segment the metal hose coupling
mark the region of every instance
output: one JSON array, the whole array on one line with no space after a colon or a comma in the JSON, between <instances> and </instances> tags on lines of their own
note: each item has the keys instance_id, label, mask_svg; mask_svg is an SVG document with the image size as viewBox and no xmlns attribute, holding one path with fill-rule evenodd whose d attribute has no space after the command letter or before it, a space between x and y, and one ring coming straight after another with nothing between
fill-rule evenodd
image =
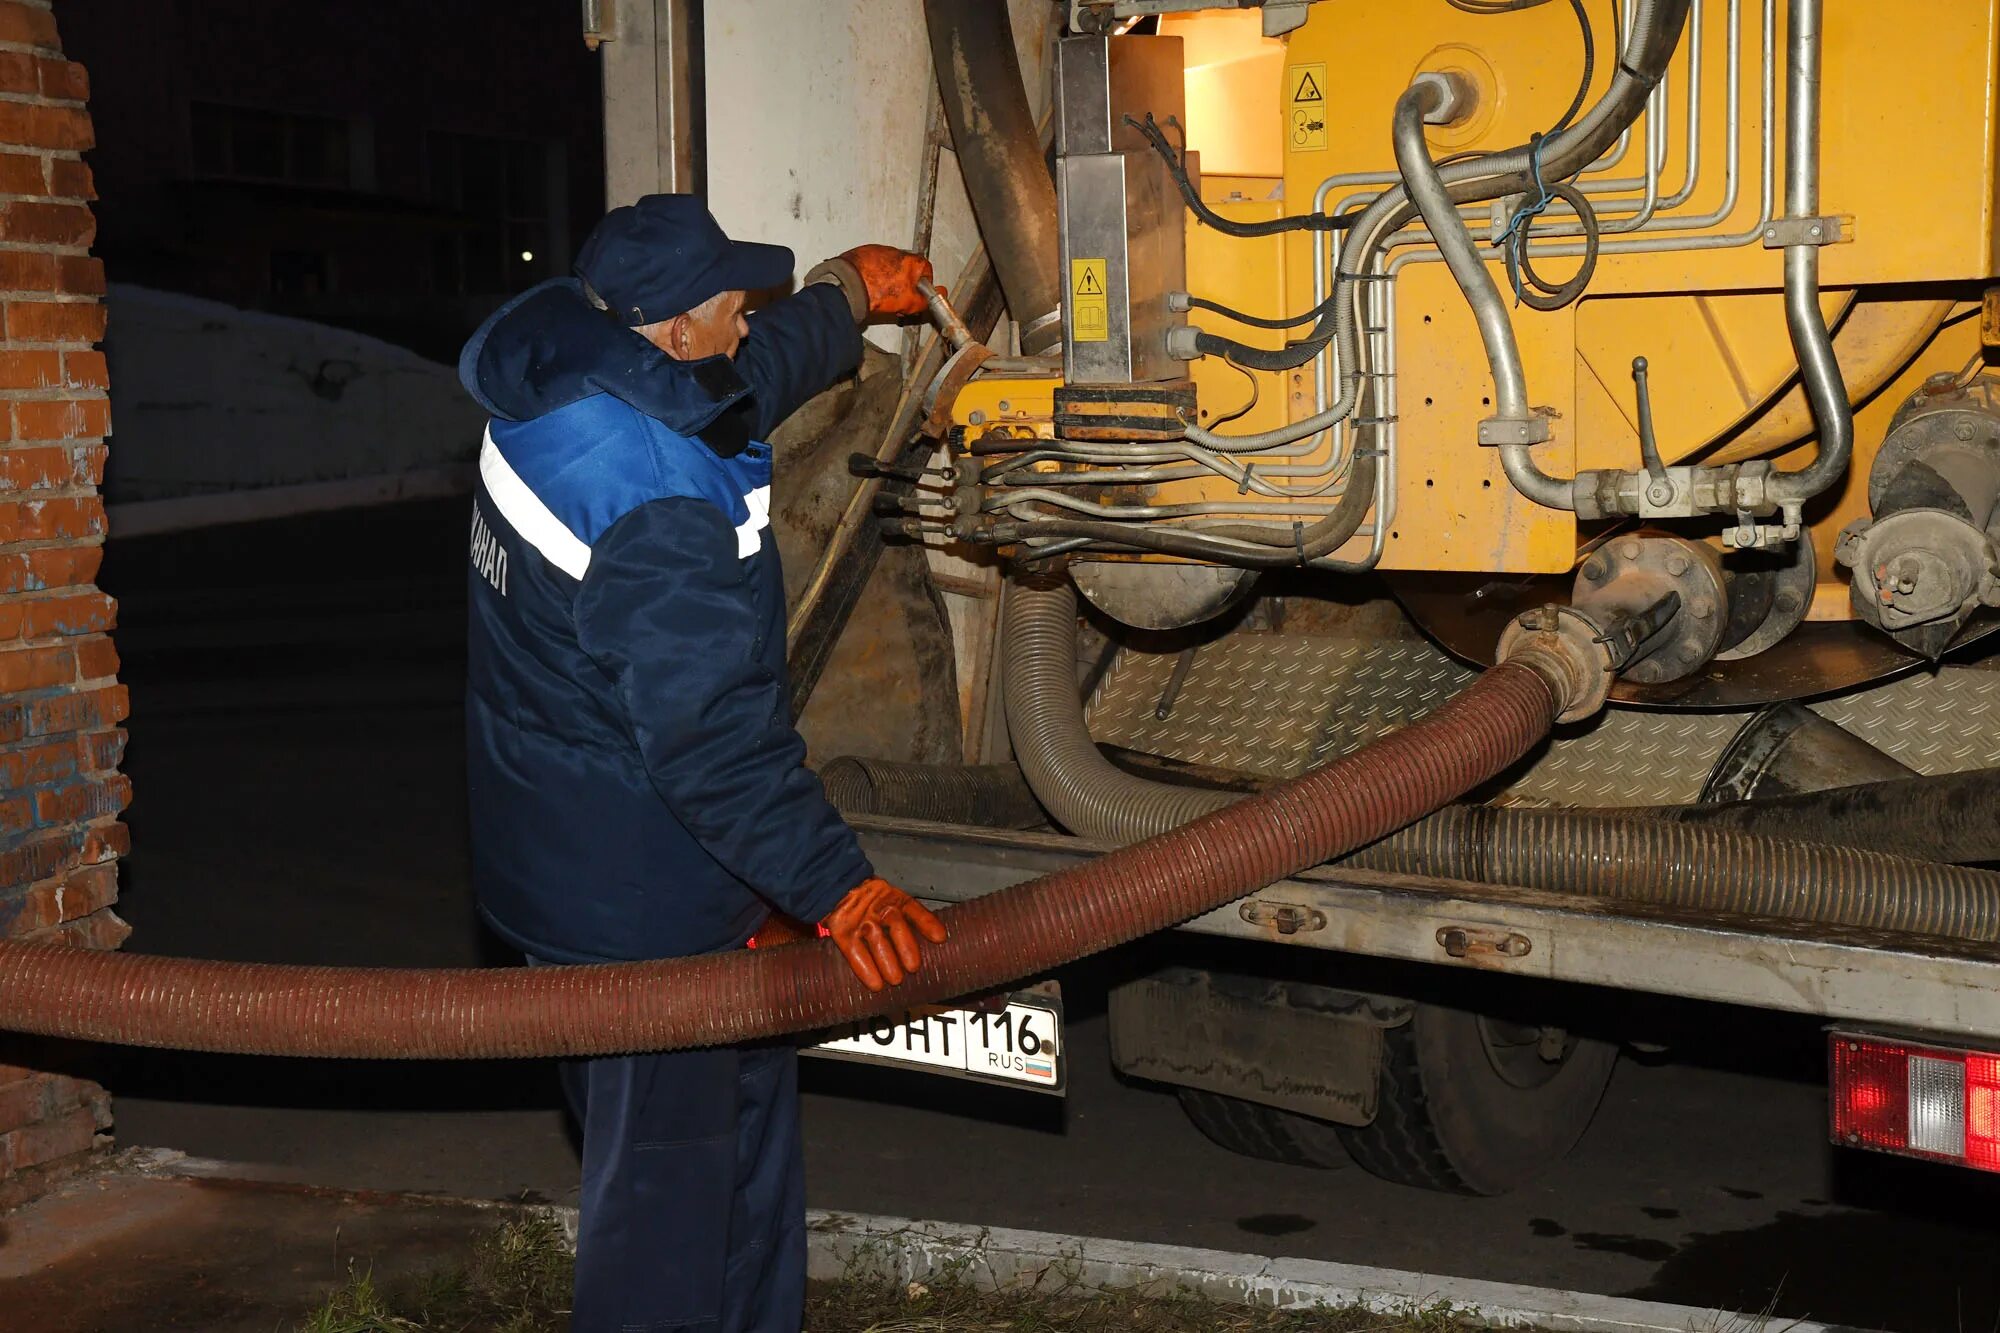
<instances>
[{"instance_id":1,"label":"metal hose coupling","mask_svg":"<svg viewBox=\"0 0 2000 1333\"><path fill-rule=\"evenodd\" d=\"M1580 608L1552 603L1518 616L1503 633L1496 652L1496 661L1528 667L1543 678L1560 705L1558 723L1576 722L1594 715L1605 706L1618 668L1622 665L1618 637Z\"/></svg>"}]
</instances>

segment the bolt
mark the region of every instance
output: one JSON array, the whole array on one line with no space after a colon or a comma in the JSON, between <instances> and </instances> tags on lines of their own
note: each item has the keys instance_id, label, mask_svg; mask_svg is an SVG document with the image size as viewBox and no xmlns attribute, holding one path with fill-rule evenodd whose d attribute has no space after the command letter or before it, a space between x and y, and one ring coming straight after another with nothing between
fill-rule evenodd
<instances>
[{"instance_id":1,"label":"bolt","mask_svg":"<svg viewBox=\"0 0 2000 1333\"><path fill-rule=\"evenodd\" d=\"M1627 538L1618 543L1617 554L1625 560L1636 560L1639 556L1641 548L1639 541L1635 538Z\"/></svg>"},{"instance_id":2,"label":"bolt","mask_svg":"<svg viewBox=\"0 0 2000 1333\"><path fill-rule=\"evenodd\" d=\"M1677 551L1670 555L1666 563L1668 571L1672 576L1679 577L1685 575L1691 567L1691 563L1688 557L1683 553Z\"/></svg>"},{"instance_id":3,"label":"bolt","mask_svg":"<svg viewBox=\"0 0 2000 1333\"><path fill-rule=\"evenodd\" d=\"M1977 433L1976 427L1971 421L1961 420L1955 424L1953 432L1956 439L1962 442L1968 442L1974 439Z\"/></svg>"},{"instance_id":4,"label":"bolt","mask_svg":"<svg viewBox=\"0 0 2000 1333\"><path fill-rule=\"evenodd\" d=\"M968 424L975 425L980 425L985 423L986 419L986 415L983 410L974 409L968 416Z\"/></svg>"},{"instance_id":5,"label":"bolt","mask_svg":"<svg viewBox=\"0 0 2000 1333\"><path fill-rule=\"evenodd\" d=\"M1001 400L998 404L998 410L1003 414L1011 410L1011 403L1007 400Z\"/></svg>"},{"instance_id":6,"label":"bolt","mask_svg":"<svg viewBox=\"0 0 2000 1333\"><path fill-rule=\"evenodd\" d=\"M1470 950L1471 940L1468 932L1458 928L1441 928L1436 934L1437 941L1450 957L1464 958Z\"/></svg>"},{"instance_id":7,"label":"bolt","mask_svg":"<svg viewBox=\"0 0 2000 1333\"><path fill-rule=\"evenodd\" d=\"M1712 600L1704 597L1693 600L1690 604L1688 609L1692 617L1699 620L1705 620L1711 618L1715 613L1715 606Z\"/></svg>"},{"instance_id":8,"label":"bolt","mask_svg":"<svg viewBox=\"0 0 2000 1333\"><path fill-rule=\"evenodd\" d=\"M1809 235L1814 238L1820 238L1823 234L1823 229L1820 224L1814 223L1809 228Z\"/></svg>"},{"instance_id":9,"label":"bolt","mask_svg":"<svg viewBox=\"0 0 2000 1333\"><path fill-rule=\"evenodd\" d=\"M1585 561L1582 567L1582 573L1587 580L1594 583L1602 582L1607 572L1604 562L1598 557L1594 555Z\"/></svg>"},{"instance_id":10,"label":"bolt","mask_svg":"<svg viewBox=\"0 0 2000 1333\"><path fill-rule=\"evenodd\" d=\"M1789 591L1777 593L1774 603L1775 609L1782 615L1789 615L1796 611L1800 605L1798 597Z\"/></svg>"},{"instance_id":11,"label":"bolt","mask_svg":"<svg viewBox=\"0 0 2000 1333\"><path fill-rule=\"evenodd\" d=\"M1691 667L1699 664L1703 658L1703 654L1699 647L1690 643L1684 643L1677 649L1676 657L1683 665Z\"/></svg>"},{"instance_id":12,"label":"bolt","mask_svg":"<svg viewBox=\"0 0 2000 1333\"><path fill-rule=\"evenodd\" d=\"M1670 481L1659 480L1649 484L1647 494L1648 502L1657 506L1663 506L1671 502L1674 496L1674 489Z\"/></svg>"},{"instance_id":13,"label":"bolt","mask_svg":"<svg viewBox=\"0 0 2000 1333\"><path fill-rule=\"evenodd\" d=\"M1914 593L1918 585L1921 573L1921 566L1914 557L1905 557L1898 562L1893 574L1893 584L1896 592L1906 596Z\"/></svg>"}]
</instances>

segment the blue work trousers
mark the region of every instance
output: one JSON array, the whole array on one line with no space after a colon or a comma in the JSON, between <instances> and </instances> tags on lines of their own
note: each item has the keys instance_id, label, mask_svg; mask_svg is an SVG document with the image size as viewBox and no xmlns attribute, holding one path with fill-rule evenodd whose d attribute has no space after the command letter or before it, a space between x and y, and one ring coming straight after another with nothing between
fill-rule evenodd
<instances>
[{"instance_id":1,"label":"blue work trousers","mask_svg":"<svg viewBox=\"0 0 2000 1333\"><path fill-rule=\"evenodd\" d=\"M563 1062L563 1085L583 1129L583 1174L572 1328L578 1333L800 1333L806 1263L803 1169L797 1086L797 1052L789 1046L757 1046Z\"/></svg>"}]
</instances>

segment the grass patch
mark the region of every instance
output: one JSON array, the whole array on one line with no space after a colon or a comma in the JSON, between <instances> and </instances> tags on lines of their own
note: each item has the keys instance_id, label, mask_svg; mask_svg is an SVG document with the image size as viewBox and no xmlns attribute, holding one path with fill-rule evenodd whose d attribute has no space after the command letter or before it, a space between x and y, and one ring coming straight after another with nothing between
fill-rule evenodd
<instances>
[{"instance_id":1,"label":"grass patch","mask_svg":"<svg viewBox=\"0 0 2000 1333\"><path fill-rule=\"evenodd\" d=\"M1443 1305L1397 1317L1355 1309L1276 1310L1220 1304L1194 1294L1091 1290L1057 1265L1034 1288L997 1293L977 1289L966 1279L967 1266L952 1266L924 1283L905 1283L884 1274L881 1256L863 1252L842 1281L812 1284L807 1301L805 1333L1456 1333L1473 1326L1463 1313ZM564 1333L574 1267L558 1222L532 1217L505 1223L479 1244L465 1264L439 1269L407 1283L378 1288L370 1273L351 1269L348 1281L297 1327L296 1333Z\"/></svg>"}]
</instances>

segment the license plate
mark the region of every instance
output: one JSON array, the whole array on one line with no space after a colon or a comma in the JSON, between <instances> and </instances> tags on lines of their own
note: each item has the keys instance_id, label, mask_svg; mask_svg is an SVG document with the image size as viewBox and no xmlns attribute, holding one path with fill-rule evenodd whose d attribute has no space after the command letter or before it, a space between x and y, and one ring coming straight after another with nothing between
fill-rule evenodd
<instances>
[{"instance_id":1,"label":"license plate","mask_svg":"<svg viewBox=\"0 0 2000 1333\"><path fill-rule=\"evenodd\" d=\"M830 1039L807 1049L806 1054L844 1060L886 1065L1063 1095L1067 1087L1060 992L1054 982L1033 989L1014 992L987 1007L913 1010L838 1029Z\"/></svg>"}]
</instances>

